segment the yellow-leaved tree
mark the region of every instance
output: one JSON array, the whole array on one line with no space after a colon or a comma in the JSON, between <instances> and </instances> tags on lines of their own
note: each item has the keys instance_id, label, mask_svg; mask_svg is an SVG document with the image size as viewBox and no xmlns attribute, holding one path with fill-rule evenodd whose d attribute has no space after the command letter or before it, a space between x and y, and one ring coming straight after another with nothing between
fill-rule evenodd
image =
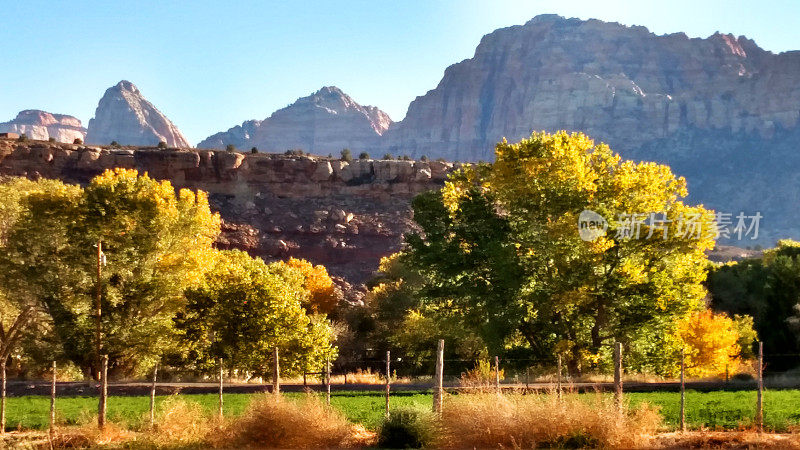
<instances>
[{"instance_id":1,"label":"yellow-leaved tree","mask_svg":"<svg viewBox=\"0 0 800 450\"><path fill-rule=\"evenodd\" d=\"M734 371L740 362L740 357L749 349L741 347L753 342L755 334L746 332L748 328L752 329L752 319L743 319L738 317L731 319L727 314L714 312L710 310L699 310L690 313L676 321L675 328L676 346L685 350L685 361L686 375L693 377L706 377L720 375L729 369ZM680 367L675 367L676 375Z\"/></svg>"}]
</instances>

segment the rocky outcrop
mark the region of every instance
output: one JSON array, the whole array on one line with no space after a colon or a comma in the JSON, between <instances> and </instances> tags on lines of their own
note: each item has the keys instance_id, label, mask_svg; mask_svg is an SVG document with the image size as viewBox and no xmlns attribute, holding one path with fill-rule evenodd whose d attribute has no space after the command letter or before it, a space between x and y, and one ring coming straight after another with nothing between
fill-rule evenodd
<instances>
[{"instance_id":1,"label":"rocky outcrop","mask_svg":"<svg viewBox=\"0 0 800 450\"><path fill-rule=\"evenodd\" d=\"M226 220L218 244L221 248L238 248L268 259L283 259L294 256L325 265L333 275L346 277L350 282L362 283L377 269L380 258L399 250L405 233L414 228L409 200L416 194L440 187L455 165L446 162L357 160L350 162L318 157L239 153L203 150L116 149L90 146L54 144L43 142L21 142L0 139L0 175L54 178L84 184L104 170L115 167L134 168L156 178L169 180L177 187L208 191L212 208Z\"/></svg>"},{"instance_id":2,"label":"rocky outcrop","mask_svg":"<svg viewBox=\"0 0 800 450\"><path fill-rule=\"evenodd\" d=\"M170 147L187 149L190 145L177 127L151 103L144 98L138 88L129 81L121 81L107 90L97 106L94 118L90 120L86 137L86 143L97 145L108 145L114 140L121 145L144 146L155 146L163 140Z\"/></svg>"},{"instance_id":3,"label":"rocky outcrop","mask_svg":"<svg viewBox=\"0 0 800 450\"><path fill-rule=\"evenodd\" d=\"M686 129L723 130L769 138L778 130L796 127L800 116L800 51L776 55L763 50L748 38L717 34L705 39L691 39L682 33L658 36L641 27L631 27L594 20L566 19L552 14L536 17L524 25L496 30L482 39L473 57L449 67L437 88L411 102L406 118L386 133L386 144L390 150L465 160L493 159L492 146L504 137L513 142L530 135L531 131L564 129L583 131L623 152Z\"/></svg>"},{"instance_id":4,"label":"rocky outcrop","mask_svg":"<svg viewBox=\"0 0 800 450\"><path fill-rule=\"evenodd\" d=\"M72 143L77 139L84 140L87 131L82 125L81 121L73 116L51 113L39 110L25 110L18 113L15 119L8 122L0 123L0 132L7 132L16 133L20 135L25 134L29 139L46 141L52 138L57 142Z\"/></svg>"},{"instance_id":5,"label":"rocky outcrop","mask_svg":"<svg viewBox=\"0 0 800 450\"><path fill-rule=\"evenodd\" d=\"M250 120L225 132L214 134L198 144L199 148L223 149L229 144L241 149L257 148L264 151L279 152L294 149L298 149L317 154L339 153L344 147L355 151L373 150L380 146L380 138L392 122L388 115L376 107L360 105L338 88L332 86L323 88L309 96L301 98L291 105L277 111L265 120Z\"/></svg>"}]
</instances>

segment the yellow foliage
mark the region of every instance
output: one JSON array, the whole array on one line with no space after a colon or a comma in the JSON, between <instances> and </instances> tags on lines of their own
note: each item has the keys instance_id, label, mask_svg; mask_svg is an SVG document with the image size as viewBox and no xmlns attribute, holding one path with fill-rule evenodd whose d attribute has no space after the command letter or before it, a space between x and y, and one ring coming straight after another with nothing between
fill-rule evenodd
<instances>
[{"instance_id":1,"label":"yellow foliage","mask_svg":"<svg viewBox=\"0 0 800 450\"><path fill-rule=\"evenodd\" d=\"M715 313L709 309L693 312L678 320L676 327L676 337L685 350L686 375L694 377L703 377L719 375L725 371L726 366L733 367L738 365L741 348L738 342L739 338L736 322L723 313Z\"/></svg>"},{"instance_id":2,"label":"yellow foliage","mask_svg":"<svg viewBox=\"0 0 800 450\"><path fill-rule=\"evenodd\" d=\"M324 266L320 265L314 265L307 261L302 259L290 258L286 264L290 267L300 271L303 275L305 279L304 286L309 292L308 304L304 305L312 312L319 313L331 313L336 307L338 303L338 295L336 287Z\"/></svg>"}]
</instances>

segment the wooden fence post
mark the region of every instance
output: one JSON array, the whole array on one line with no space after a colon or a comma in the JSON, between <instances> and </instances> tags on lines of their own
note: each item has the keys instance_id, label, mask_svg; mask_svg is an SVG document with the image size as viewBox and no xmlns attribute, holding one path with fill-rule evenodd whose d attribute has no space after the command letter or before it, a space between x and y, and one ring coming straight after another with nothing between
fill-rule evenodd
<instances>
[{"instance_id":1,"label":"wooden fence post","mask_svg":"<svg viewBox=\"0 0 800 450\"><path fill-rule=\"evenodd\" d=\"M615 400L618 410L621 411L622 405L623 386L622 381L622 342L615 342L614 359L614 376L615 396Z\"/></svg>"},{"instance_id":2,"label":"wooden fence post","mask_svg":"<svg viewBox=\"0 0 800 450\"><path fill-rule=\"evenodd\" d=\"M758 379L757 394L757 406L756 417L757 429L760 434L763 430L763 342L758 342L758 349L757 374Z\"/></svg>"},{"instance_id":3,"label":"wooden fence post","mask_svg":"<svg viewBox=\"0 0 800 450\"><path fill-rule=\"evenodd\" d=\"M153 370L152 381L150 395L150 427L153 428L155 424L155 405L156 387L158 367L158 363L156 363Z\"/></svg>"},{"instance_id":4,"label":"wooden fence post","mask_svg":"<svg viewBox=\"0 0 800 450\"><path fill-rule=\"evenodd\" d=\"M325 383L326 381L326 400L328 405L332 404L331 403L331 367L330 360L326 357Z\"/></svg>"},{"instance_id":5,"label":"wooden fence post","mask_svg":"<svg viewBox=\"0 0 800 450\"><path fill-rule=\"evenodd\" d=\"M495 390L497 394L500 394L501 390L500 389L500 385L499 364L499 356L495 356L494 361Z\"/></svg>"},{"instance_id":6,"label":"wooden fence post","mask_svg":"<svg viewBox=\"0 0 800 450\"><path fill-rule=\"evenodd\" d=\"M107 394L108 382L107 378L108 360L108 354L102 356L101 368L100 373L101 383L98 410L98 427L102 430L105 426L106 422L107 400Z\"/></svg>"},{"instance_id":7,"label":"wooden fence post","mask_svg":"<svg viewBox=\"0 0 800 450\"><path fill-rule=\"evenodd\" d=\"M55 429L56 412L55 409L56 396L57 368L56 361L52 361L52 375L50 407L50 415L49 436L51 443L54 437Z\"/></svg>"},{"instance_id":8,"label":"wooden fence post","mask_svg":"<svg viewBox=\"0 0 800 450\"><path fill-rule=\"evenodd\" d=\"M7 375L6 373L7 357L0 362L0 382L2 385L0 388L0 434L5 435L6 417L6 383Z\"/></svg>"},{"instance_id":9,"label":"wooden fence post","mask_svg":"<svg viewBox=\"0 0 800 450\"><path fill-rule=\"evenodd\" d=\"M385 398L385 414L386 418L389 418L390 396L391 371L390 368L390 352L391 351L387 350L386 355L386 375Z\"/></svg>"},{"instance_id":10,"label":"wooden fence post","mask_svg":"<svg viewBox=\"0 0 800 450\"><path fill-rule=\"evenodd\" d=\"M526 367L525 383L526 387L526 393L528 392L529 388L530 371L530 367Z\"/></svg>"},{"instance_id":11,"label":"wooden fence post","mask_svg":"<svg viewBox=\"0 0 800 450\"><path fill-rule=\"evenodd\" d=\"M560 401L562 394L562 386L561 382L562 372L562 357L559 353L557 360L557 397Z\"/></svg>"},{"instance_id":12,"label":"wooden fence post","mask_svg":"<svg viewBox=\"0 0 800 450\"><path fill-rule=\"evenodd\" d=\"M681 353L681 361L680 384L680 421L681 431L684 432L686 431L685 415L685 349L682 348Z\"/></svg>"},{"instance_id":13,"label":"wooden fence post","mask_svg":"<svg viewBox=\"0 0 800 450\"><path fill-rule=\"evenodd\" d=\"M279 375L280 371L279 364L279 348L275 346L273 354L273 377L272 386L273 394L277 395L280 394L280 382Z\"/></svg>"},{"instance_id":14,"label":"wooden fence post","mask_svg":"<svg viewBox=\"0 0 800 450\"><path fill-rule=\"evenodd\" d=\"M441 413L443 400L443 386L444 344L444 340L440 339L438 343L437 356L435 371L435 383L434 387L433 410L436 413Z\"/></svg>"},{"instance_id":15,"label":"wooden fence post","mask_svg":"<svg viewBox=\"0 0 800 450\"><path fill-rule=\"evenodd\" d=\"M224 381L223 374L223 359L219 357L218 361L219 369L219 382L218 405L218 416L220 420L223 419L223 379Z\"/></svg>"}]
</instances>

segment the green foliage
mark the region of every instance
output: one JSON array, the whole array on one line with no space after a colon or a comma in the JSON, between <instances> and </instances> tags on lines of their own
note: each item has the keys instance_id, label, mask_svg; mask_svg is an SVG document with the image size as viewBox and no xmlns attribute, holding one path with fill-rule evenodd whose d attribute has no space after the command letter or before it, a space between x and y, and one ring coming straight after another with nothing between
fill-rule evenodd
<instances>
[{"instance_id":1,"label":"green foliage","mask_svg":"<svg viewBox=\"0 0 800 450\"><path fill-rule=\"evenodd\" d=\"M281 373L287 375L320 370L326 358L335 358L336 350L332 345L332 329L323 315L307 315L302 305L306 303L310 294L304 286L305 277L302 271L280 263L267 265L260 259L255 259L240 251L219 251L214 268L207 274L202 286L187 291L188 304L184 312L178 314L176 322L189 349L187 358L203 367L213 367L217 358L224 358L226 366L255 375L269 374L274 347L279 347Z\"/></svg>"},{"instance_id":2,"label":"green foliage","mask_svg":"<svg viewBox=\"0 0 800 450\"><path fill-rule=\"evenodd\" d=\"M160 149L164 150L168 148L166 141L162 141L164 140L158 142L160 143L157 144L157 148Z\"/></svg>"},{"instance_id":3,"label":"green foliage","mask_svg":"<svg viewBox=\"0 0 800 450\"><path fill-rule=\"evenodd\" d=\"M370 157L369 153L365 152L361 152L359 155L359 159L362 160L366 160L370 159Z\"/></svg>"},{"instance_id":4,"label":"green foliage","mask_svg":"<svg viewBox=\"0 0 800 450\"><path fill-rule=\"evenodd\" d=\"M26 196L18 219L8 232L0 265L4 274L3 285L16 296L34 299L42 304L48 313L65 355L85 370L96 368L97 354L94 343L97 242L101 242L107 263L100 279L103 317L103 353L109 354L111 374L133 375L148 369L164 354L176 350L177 341L172 320L184 303L183 289L200 282L212 255L212 245L219 231L219 217L210 213L205 193L182 190L177 195L169 182L160 182L131 170L116 169L95 177L85 189L76 186L46 185Z\"/></svg>"},{"instance_id":5,"label":"green foliage","mask_svg":"<svg viewBox=\"0 0 800 450\"><path fill-rule=\"evenodd\" d=\"M52 143L56 142L56 141L55 137L49 137L48 140L48 142Z\"/></svg>"},{"instance_id":6,"label":"green foliage","mask_svg":"<svg viewBox=\"0 0 800 450\"><path fill-rule=\"evenodd\" d=\"M21 134L20 134L17 140L19 141L17 142L26 142L28 141L28 137L27 134L23 133Z\"/></svg>"},{"instance_id":7,"label":"green foliage","mask_svg":"<svg viewBox=\"0 0 800 450\"><path fill-rule=\"evenodd\" d=\"M393 160L395 159L393 155L390 153L386 153L383 157L382 159L385 160Z\"/></svg>"},{"instance_id":8,"label":"green foliage","mask_svg":"<svg viewBox=\"0 0 800 450\"><path fill-rule=\"evenodd\" d=\"M407 408L392 409L388 418L382 423L378 432L378 446L382 448L402 449L407 448L426 448L433 445L437 436L437 430L436 419L431 412L417 408Z\"/></svg>"},{"instance_id":9,"label":"green foliage","mask_svg":"<svg viewBox=\"0 0 800 450\"><path fill-rule=\"evenodd\" d=\"M341 151L341 160L344 161L349 162L353 160L352 155L350 150L346 148Z\"/></svg>"},{"instance_id":10,"label":"green foliage","mask_svg":"<svg viewBox=\"0 0 800 450\"><path fill-rule=\"evenodd\" d=\"M301 149L290 149L285 152L285 155L290 156L302 156L306 153Z\"/></svg>"},{"instance_id":11,"label":"green foliage","mask_svg":"<svg viewBox=\"0 0 800 450\"><path fill-rule=\"evenodd\" d=\"M765 347L765 358L771 370L784 370L797 365L797 360L778 357L773 358L769 354L796 354L800 352L800 243L789 240L781 240L776 248L765 251L762 258L749 259L713 268L708 276L708 286L712 299L711 306L716 310L731 314L752 316L753 326Z\"/></svg>"},{"instance_id":12,"label":"green foliage","mask_svg":"<svg viewBox=\"0 0 800 450\"><path fill-rule=\"evenodd\" d=\"M259 151L257 147L252 147L251 150L251 154L255 154L259 153Z\"/></svg>"},{"instance_id":13,"label":"green foliage","mask_svg":"<svg viewBox=\"0 0 800 450\"><path fill-rule=\"evenodd\" d=\"M429 159L426 155L422 155L419 159L421 161L425 162L429 161Z\"/></svg>"},{"instance_id":14,"label":"green foliage","mask_svg":"<svg viewBox=\"0 0 800 450\"><path fill-rule=\"evenodd\" d=\"M115 140L114 140L110 143L110 147L115 148L119 148L120 146L120 144Z\"/></svg>"},{"instance_id":15,"label":"green foliage","mask_svg":"<svg viewBox=\"0 0 800 450\"><path fill-rule=\"evenodd\" d=\"M639 332L645 328L664 337L673 321L692 311L703 308L705 270L708 264L704 251L712 247L712 213L700 207L686 206L681 199L687 195L684 179L676 178L665 165L624 161L603 144L598 145L582 134L553 133L535 134L517 144L498 143L495 163L464 167L451 176L441 191L422 194L413 200L414 218L423 232L407 236L408 252L403 261L422 278L420 297L426 315L450 314L463 328L479 334L493 355L511 352L545 360L564 353L572 373L597 366L615 339L631 346L636 339L650 339ZM625 224L620 214L665 213L667 232L657 232L654 225L643 224L640 239L622 238ZM599 213L609 221L607 233L590 242L579 236L578 215L586 209ZM679 217L696 216L702 232L697 236L679 233Z\"/></svg>"}]
</instances>

